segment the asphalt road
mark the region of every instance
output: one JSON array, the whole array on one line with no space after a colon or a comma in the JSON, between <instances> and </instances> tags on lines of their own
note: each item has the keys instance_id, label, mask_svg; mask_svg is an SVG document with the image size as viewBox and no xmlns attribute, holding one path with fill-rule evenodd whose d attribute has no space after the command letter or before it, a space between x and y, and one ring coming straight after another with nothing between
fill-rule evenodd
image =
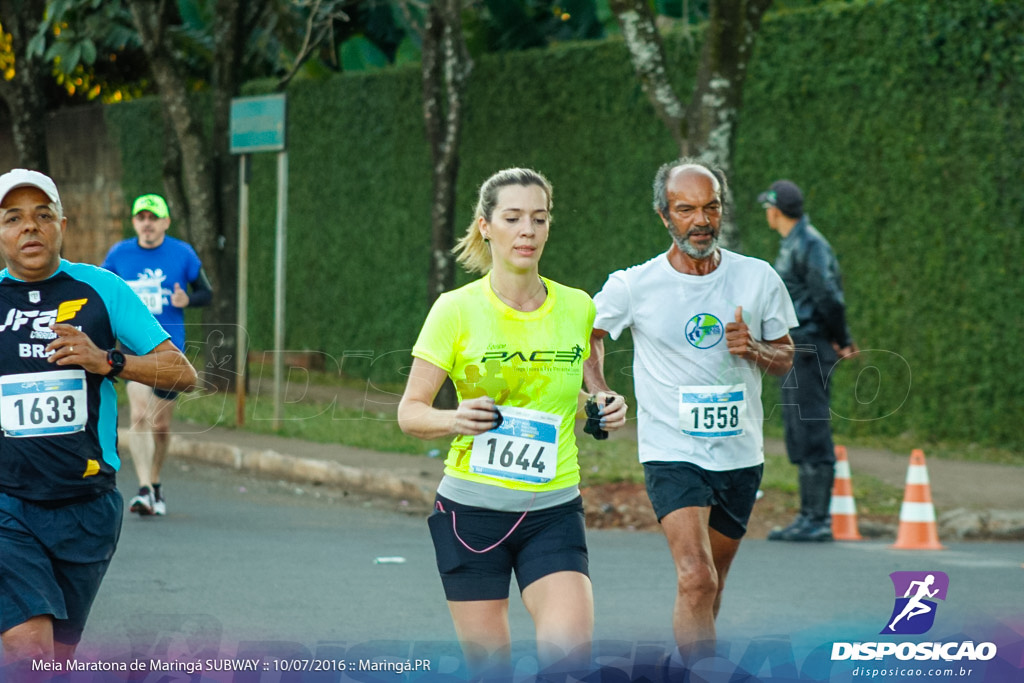
<instances>
[{"instance_id":1,"label":"asphalt road","mask_svg":"<svg viewBox=\"0 0 1024 683\"><path fill-rule=\"evenodd\" d=\"M157 658L174 660L203 654L231 658L253 650L306 660L349 652L413 652L435 658L435 670L456 647L422 513L408 514L395 502L345 496L329 490L243 476L235 471L172 462L164 476L170 514L163 519L126 515L120 545L95 605L79 654L92 659ZM950 588L927 638L983 641L998 638L1019 648L1024 639L1024 543L951 544L946 551L898 551L876 542L797 546L753 540L744 543L734 565L718 622L722 656L736 663L768 642L790 652L797 665L834 641L877 640L893 609L894 589L888 574L899 570L942 571L949 575ZM670 643L674 576L663 537L656 532L588 531L596 606L596 638L613 651L662 652ZM513 589L512 630L518 656L529 657L532 626ZM135 491L130 465L120 475L123 492ZM375 563L378 557L404 557L403 563ZM278 680L264 677L232 680Z\"/></svg>"}]
</instances>

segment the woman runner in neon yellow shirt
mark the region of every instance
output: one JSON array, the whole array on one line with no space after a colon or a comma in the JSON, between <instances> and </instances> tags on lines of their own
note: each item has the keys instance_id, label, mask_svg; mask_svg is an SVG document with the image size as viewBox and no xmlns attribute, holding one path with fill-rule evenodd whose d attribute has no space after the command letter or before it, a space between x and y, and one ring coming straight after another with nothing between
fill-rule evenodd
<instances>
[{"instance_id":1,"label":"woman runner in neon yellow shirt","mask_svg":"<svg viewBox=\"0 0 1024 683\"><path fill-rule=\"evenodd\" d=\"M511 641L508 620L509 581L514 570L524 603L535 624L542 667L568 658L587 663L594 621L574 427L595 309L589 294L540 277L539 263L549 232L552 189L544 176L529 169L507 169L492 176L481 186L475 218L454 251L467 270L483 273L483 278L441 296L432 307L413 350L414 361L397 416L404 432L426 439L455 435L429 523L438 565L455 629L468 664L476 670L508 662ZM597 396L603 430L613 430L625 425L626 405L620 395L610 393ZM431 404L447 376L456 386L460 404L454 410L435 409Z\"/></svg>"}]
</instances>

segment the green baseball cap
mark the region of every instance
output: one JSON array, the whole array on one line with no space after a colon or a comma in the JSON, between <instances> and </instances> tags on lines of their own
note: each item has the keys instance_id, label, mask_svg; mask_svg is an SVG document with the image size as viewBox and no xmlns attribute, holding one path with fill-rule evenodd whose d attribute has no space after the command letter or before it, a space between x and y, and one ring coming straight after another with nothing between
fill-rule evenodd
<instances>
[{"instance_id":1,"label":"green baseball cap","mask_svg":"<svg viewBox=\"0 0 1024 683\"><path fill-rule=\"evenodd\" d=\"M132 212L133 217L142 211L149 211L159 218L169 218L169 211L165 200L160 196L156 194L147 194L138 197L133 203Z\"/></svg>"}]
</instances>

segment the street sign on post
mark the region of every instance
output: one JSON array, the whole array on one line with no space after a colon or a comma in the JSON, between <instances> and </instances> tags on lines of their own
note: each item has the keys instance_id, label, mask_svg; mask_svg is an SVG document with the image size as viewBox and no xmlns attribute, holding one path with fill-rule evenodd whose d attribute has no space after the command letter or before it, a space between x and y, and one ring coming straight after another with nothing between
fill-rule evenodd
<instances>
[{"instance_id":1,"label":"street sign on post","mask_svg":"<svg viewBox=\"0 0 1024 683\"><path fill-rule=\"evenodd\" d=\"M267 151L285 151L285 126L286 98L284 93L266 96L234 98L231 103L230 130L230 151L234 154L242 154Z\"/></svg>"},{"instance_id":2,"label":"street sign on post","mask_svg":"<svg viewBox=\"0 0 1024 683\"><path fill-rule=\"evenodd\" d=\"M278 151L278 186L275 269L274 382L274 428L280 428L283 398L283 357L285 321L285 278L288 166L285 145L286 115L286 96L281 94L254 97L234 98L231 104L230 131L230 152L240 155L239 262L238 312L240 328L236 353L236 367L238 374L236 389L236 422L240 427L244 422L246 350L248 259L248 155L255 152Z\"/></svg>"}]
</instances>

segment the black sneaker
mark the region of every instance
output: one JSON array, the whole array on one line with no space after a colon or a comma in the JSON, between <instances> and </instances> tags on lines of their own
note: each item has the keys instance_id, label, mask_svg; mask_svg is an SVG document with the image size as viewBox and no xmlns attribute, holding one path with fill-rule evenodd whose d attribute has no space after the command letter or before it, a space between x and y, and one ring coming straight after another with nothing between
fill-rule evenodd
<instances>
[{"instance_id":1,"label":"black sneaker","mask_svg":"<svg viewBox=\"0 0 1024 683\"><path fill-rule=\"evenodd\" d=\"M804 528L809 522L808 518L803 515L798 515L792 523L784 528L775 527L768 535L766 540L778 541L776 540L787 541L793 540L794 535L801 533Z\"/></svg>"},{"instance_id":2,"label":"black sneaker","mask_svg":"<svg viewBox=\"0 0 1024 683\"><path fill-rule=\"evenodd\" d=\"M811 522L806 525L792 534L787 540L794 542L830 542L834 540L830 520L818 522Z\"/></svg>"}]
</instances>

